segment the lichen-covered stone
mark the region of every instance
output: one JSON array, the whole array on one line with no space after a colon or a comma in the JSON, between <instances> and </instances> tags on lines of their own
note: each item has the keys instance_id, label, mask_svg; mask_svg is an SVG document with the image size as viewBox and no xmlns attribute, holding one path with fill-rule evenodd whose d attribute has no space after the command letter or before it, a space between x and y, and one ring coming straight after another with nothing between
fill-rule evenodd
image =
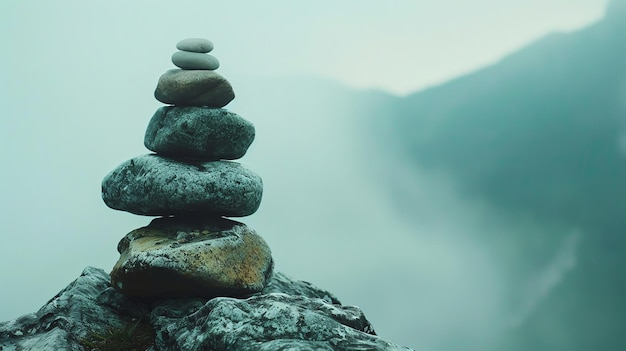
<instances>
[{"instance_id":1,"label":"lichen-covered stone","mask_svg":"<svg viewBox=\"0 0 626 351\"><path fill-rule=\"evenodd\" d=\"M241 223L222 218L205 219L172 217L155 219L147 226L132 231L121 240L117 248L121 256L111 273L112 285L125 295L144 298L197 296L202 297L227 296L248 296L265 288L271 276L273 268L273 262L270 250L265 241L250 228Z\"/></svg>"},{"instance_id":2,"label":"lichen-covered stone","mask_svg":"<svg viewBox=\"0 0 626 351\"><path fill-rule=\"evenodd\" d=\"M225 78L213 71L207 70L191 70L174 69L169 70L160 77L154 94L156 99L166 104L171 104L179 106L205 106L209 107L220 108L225 106L234 99L235 95L231 85Z\"/></svg>"},{"instance_id":3,"label":"lichen-covered stone","mask_svg":"<svg viewBox=\"0 0 626 351\"><path fill-rule=\"evenodd\" d=\"M148 317L157 335L154 345L148 350L179 351L206 350L227 351L266 350L270 351L303 350L337 350L341 351L382 350L410 350L373 335L373 328L358 308L341 305L331 293L305 282L293 280L278 272L272 276L270 284L261 292L246 300L227 298L182 298L147 301L129 298L113 289L110 284L110 278L103 270L87 267L79 278L62 291L37 312L6 322L0 322L0 350L5 351L34 350L82 350L81 341L91 334L104 335L109 329L133 323L136 319Z\"/></svg>"},{"instance_id":4,"label":"lichen-covered stone","mask_svg":"<svg viewBox=\"0 0 626 351\"><path fill-rule=\"evenodd\" d=\"M190 158L208 160L226 159L230 160L240 158L245 154L255 137L255 129L253 124L238 115L227 110L203 107L184 107L166 106L158 109L149 123L144 138L144 143L147 148L161 155L177 158Z\"/></svg>"},{"instance_id":5,"label":"lichen-covered stone","mask_svg":"<svg viewBox=\"0 0 626 351\"><path fill-rule=\"evenodd\" d=\"M262 294L278 293L282 293L294 296L304 296L304 297L320 299L332 304L341 305L341 303L335 295L328 291L320 288L308 282L295 280L280 272L275 272L272 277L268 285L263 289Z\"/></svg>"},{"instance_id":6,"label":"lichen-covered stone","mask_svg":"<svg viewBox=\"0 0 626 351\"><path fill-rule=\"evenodd\" d=\"M105 177L102 183L102 197L108 207L141 215L161 216L187 214L198 214L233 217L248 216L257 210L261 202L263 187L262 180L257 174L238 163L230 161L182 162L152 154L133 158L123 163Z\"/></svg>"},{"instance_id":7,"label":"lichen-covered stone","mask_svg":"<svg viewBox=\"0 0 626 351\"><path fill-rule=\"evenodd\" d=\"M157 343L161 350L228 350L249 351L266 350L270 351L283 350L410 350L407 348L398 346L376 336L371 325L361 310L355 307L332 304L320 299L276 293L253 296L245 300L224 297L220 297L210 300L194 312L184 316L171 314L172 305L167 302L155 308L152 313L152 320L157 332Z\"/></svg>"},{"instance_id":8,"label":"lichen-covered stone","mask_svg":"<svg viewBox=\"0 0 626 351\"><path fill-rule=\"evenodd\" d=\"M60 292L35 313L28 314L14 320L0 323L0 351L21 350L82 350L81 341L93 334L103 335L112 328L120 328L136 319L149 316L149 307L126 298L110 286L110 278L104 271L88 266L77 279ZM11 303L6 300L2 303Z\"/></svg>"}]
</instances>

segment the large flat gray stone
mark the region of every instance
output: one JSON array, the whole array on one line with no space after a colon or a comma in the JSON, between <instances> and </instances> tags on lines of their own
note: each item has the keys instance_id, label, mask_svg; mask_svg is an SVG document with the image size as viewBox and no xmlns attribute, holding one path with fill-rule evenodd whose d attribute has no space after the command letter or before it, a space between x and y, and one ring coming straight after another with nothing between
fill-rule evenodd
<instances>
[{"instance_id":1,"label":"large flat gray stone","mask_svg":"<svg viewBox=\"0 0 626 351\"><path fill-rule=\"evenodd\" d=\"M141 215L158 216L197 214L232 217L240 217L250 215L257 210L261 202L263 185L261 179L257 174L238 163L230 161L182 162L152 154L148 154L131 159L123 163L105 177L102 183L102 196L105 203L111 208Z\"/></svg>"},{"instance_id":2,"label":"large flat gray stone","mask_svg":"<svg viewBox=\"0 0 626 351\"><path fill-rule=\"evenodd\" d=\"M144 143L147 148L161 155L177 158L189 158L209 160L225 159L230 160L240 158L245 154L255 137L255 129L253 124L238 115L227 110L203 107L182 107L166 106L158 109L149 123L144 138Z\"/></svg>"}]
</instances>

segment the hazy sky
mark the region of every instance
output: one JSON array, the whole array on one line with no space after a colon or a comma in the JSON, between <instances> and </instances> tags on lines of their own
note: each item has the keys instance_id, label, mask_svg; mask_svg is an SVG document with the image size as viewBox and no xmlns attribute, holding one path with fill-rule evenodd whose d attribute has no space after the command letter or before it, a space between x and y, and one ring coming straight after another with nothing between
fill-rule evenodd
<instances>
[{"instance_id":1,"label":"hazy sky","mask_svg":"<svg viewBox=\"0 0 626 351\"><path fill-rule=\"evenodd\" d=\"M11 49L11 56L2 58L10 62L27 60L33 66L54 69L55 64L65 67L69 63L86 60L100 67L110 58L109 64L123 64L147 72L153 67L168 66L167 58L173 43L184 37L193 36L209 37L215 44L224 68L244 74L270 75L300 73L322 75L358 87L377 87L399 93L406 93L450 78L495 61L503 55L550 31L578 28L602 16L606 0L482 0L474 1L444 0L435 1L397 0L392 2L374 1L337 1L330 3L309 0L260 2L246 1L212 2L202 1L181 1L156 4L148 1L103 1L95 2L73 1L18 1L8 0L1 3L4 46Z\"/></svg>"},{"instance_id":2,"label":"hazy sky","mask_svg":"<svg viewBox=\"0 0 626 351\"><path fill-rule=\"evenodd\" d=\"M109 270L117 259L116 244L128 231L147 224L150 219L108 209L100 198L100 181L110 170L127 159L147 152L142 144L146 123L160 104L152 96L158 77L173 65L169 61L178 40L188 37L207 37L215 43L214 55L222 62L219 72L232 82L238 98L228 107L256 124L258 139L242 161L264 176L265 198L257 215L240 220L256 228L272 247L280 271L336 292L344 303L361 305L382 336L410 346L438 346L447 329L487 336L491 325L470 320L477 312L490 322L498 320L498 274L488 256L474 245L452 238L454 231L483 229L481 210L458 201L443 185L430 182L414 189L441 200L427 211L421 230L440 235L415 236L413 226L398 220L373 181L362 179L360 165L344 159L357 155L348 136L340 135L350 127L326 117L317 119L291 119L284 114L311 116L279 96L263 90L262 82L276 76L317 75L359 88L380 88L400 95L444 81L487 64L553 30L574 30L602 17L605 0L361 1L316 1L230 2L180 1L165 4L146 1L5 1L0 3L0 84L2 181L0 185L0 232L4 254L0 255L0 320L7 320L37 309L89 265ZM414 316L444 304L457 309L456 316L444 313L424 319ZM330 171L308 180L311 165L323 164ZM459 283L458 278L465 275L470 259L474 281ZM472 307L466 304L467 295L486 302ZM455 220L439 221L445 211L457 213ZM432 338L417 344L415 329ZM318 136L333 141L314 148ZM464 295L454 294L461 286L469 291ZM327 193L337 196L329 204ZM407 303L414 303L415 310L405 308Z\"/></svg>"}]
</instances>

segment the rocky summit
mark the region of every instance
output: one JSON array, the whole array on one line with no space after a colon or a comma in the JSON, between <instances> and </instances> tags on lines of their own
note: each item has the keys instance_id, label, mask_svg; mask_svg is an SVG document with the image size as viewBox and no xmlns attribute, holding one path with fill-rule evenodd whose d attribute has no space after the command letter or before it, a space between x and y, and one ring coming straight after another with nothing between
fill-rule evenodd
<instances>
[{"instance_id":1,"label":"rocky summit","mask_svg":"<svg viewBox=\"0 0 626 351\"><path fill-rule=\"evenodd\" d=\"M247 298L188 298L145 300L130 298L114 289L107 274L99 269L87 267L79 277L49 301L38 311L7 322L0 322L0 351L32 350L118 350L183 351L203 350L226 351L326 350L345 351L369 350L374 351L406 351L411 350L377 336L372 325L358 307L342 305L333 294L306 282L294 280L279 272L274 273L265 289Z\"/></svg>"},{"instance_id":2,"label":"rocky summit","mask_svg":"<svg viewBox=\"0 0 626 351\"><path fill-rule=\"evenodd\" d=\"M334 296L307 283L293 281L278 273L273 273L274 259L266 242L249 226L223 217L242 217L252 214L259 208L264 186L259 175L234 161L244 155L255 138L255 128L251 123L236 114L222 108L235 97L229 82L213 71L218 65L208 53L214 45L206 39L190 38L179 42L172 62L182 68L168 71L158 80L155 96L159 101L172 105L159 108L149 122L144 137L144 146L157 153L134 157L124 162L105 176L101 184L103 201L111 208L140 215L161 216L146 226L130 231L118 244L119 258L110 276L97 269L87 268L81 277L56 296L39 311L0 325L0 350L198 350L406 350L376 336L371 325L358 308L342 306Z\"/></svg>"},{"instance_id":3,"label":"rocky summit","mask_svg":"<svg viewBox=\"0 0 626 351\"><path fill-rule=\"evenodd\" d=\"M226 106L235 96L232 86L226 79L217 73L211 70L194 70L172 69L162 75L159 79L154 95L157 100L166 104L170 104L180 106L204 106L218 108Z\"/></svg>"},{"instance_id":4,"label":"rocky summit","mask_svg":"<svg viewBox=\"0 0 626 351\"><path fill-rule=\"evenodd\" d=\"M247 216L255 212L261 203L263 187L262 180L257 174L238 163L230 161L184 162L151 154L136 157L124 162L105 177L102 183L102 196L105 203L112 208L136 214L154 216L185 215L194 215L240 217Z\"/></svg>"},{"instance_id":5,"label":"rocky summit","mask_svg":"<svg viewBox=\"0 0 626 351\"><path fill-rule=\"evenodd\" d=\"M190 158L204 160L235 159L242 158L255 138L255 129L253 124L238 115L227 110L202 107L186 107L166 106L158 109L148 124L144 139L144 145L150 150L162 155L174 158Z\"/></svg>"},{"instance_id":6,"label":"rocky summit","mask_svg":"<svg viewBox=\"0 0 626 351\"><path fill-rule=\"evenodd\" d=\"M243 299L227 298L223 297L212 299L199 308L195 313L183 317L173 316L169 312L171 307L166 303L153 311L155 325L160 329L168 328L168 336L161 342L171 344L174 350L265 350L270 351L283 350L407 350L376 336L374 330L362 311L355 307L331 304L324 300L282 293L270 293ZM201 328L190 329L188 325L201 325Z\"/></svg>"},{"instance_id":7,"label":"rocky summit","mask_svg":"<svg viewBox=\"0 0 626 351\"><path fill-rule=\"evenodd\" d=\"M270 277L273 267L271 252L265 241L250 228L241 223L221 218L207 219L193 218L156 218L148 226L134 230L125 236L117 246L121 256L111 273L112 285L127 296L149 297L222 296L247 296L263 289Z\"/></svg>"}]
</instances>

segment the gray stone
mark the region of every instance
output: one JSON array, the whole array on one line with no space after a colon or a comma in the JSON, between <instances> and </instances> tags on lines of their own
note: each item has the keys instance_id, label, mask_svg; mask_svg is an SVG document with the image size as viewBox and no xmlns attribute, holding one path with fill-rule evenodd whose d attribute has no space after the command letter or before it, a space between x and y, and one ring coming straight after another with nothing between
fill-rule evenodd
<instances>
[{"instance_id":1,"label":"gray stone","mask_svg":"<svg viewBox=\"0 0 626 351\"><path fill-rule=\"evenodd\" d=\"M213 71L207 70L190 70L172 69L163 74L159 79L154 95L157 100L166 104L171 104L181 106L205 106L209 107L220 108L225 106L234 99L235 95L231 85L225 78Z\"/></svg>"},{"instance_id":2,"label":"gray stone","mask_svg":"<svg viewBox=\"0 0 626 351\"><path fill-rule=\"evenodd\" d=\"M275 272L272 277L268 285L263 289L262 294L277 293L282 293L294 296L302 296L310 298L321 299L332 304L341 305L341 303L335 295L328 291L320 288L308 282L295 280L280 272Z\"/></svg>"},{"instance_id":3,"label":"gray stone","mask_svg":"<svg viewBox=\"0 0 626 351\"><path fill-rule=\"evenodd\" d=\"M161 155L177 158L188 158L208 160L227 159L231 160L240 158L245 154L255 137L255 130L254 125L236 114L226 110L203 107L184 107L166 106L158 109L149 123L144 138L144 143L147 148Z\"/></svg>"},{"instance_id":4,"label":"gray stone","mask_svg":"<svg viewBox=\"0 0 626 351\"><path fill-rule=\"evenodd\" d=\"M117 248L121 256L111 273L112 285L127 296L147 298L162 297L184 297L189 296L204 297L227 296L244 297L260 291L265 288L272 275L273 262L270 250L264 240L245 224L222 218L213 218L209 219L172 217L155 219L147 226L132 231L121 240Z\"/></svg>"},{"instance_id":5,"label":"gray stone","mask_svg":"<svg viewBox=\"0 0 626 351\"><path fill-rule=\"evenodd\" d=\"M188 214L239 217L250 215L257 210L261 202L263 186L261 178L255 173L236 162L228 161L193 162L181 162L152 154L133 158L123 163L105 177L102 183L102 197L108 207L141 215L157 216L180 215Z\"/></svg>"},{"instance_id":6,"label":"gray stone","mask_svg":"<svg viewBox=\"0 0 626 351\"><path fill-rule=\"evenodd\" d=\"M27 314L14 320L0 323L0 350L82 350L81 341L94 334L103 334L113 328L120 328L138 318L143 318L147 319L150 312L148 306L129 300L110 286L110 277L102 270L91 267L87 267L78 279L73 282L49 301L36 313Z\"/></svg>"},{"instance_id":7,"label":"gray stone","mask_svg":"<svg viewBox=\"0 0 626 351\"><path fill-rule=\"evenodd\" d=\"M251 297L244 300L225 297L220 297L210 300L194 312L183 316L172 314L173 305L167 302L156 307L152 312L152 321L157 331L157 344L160 350L237 350L242 351L267 350L409 350L408 348L397 346L375 335L373 328L360 309L356 307L332 304L320 299L276 293L271 293Z\"/></svg>"},{"instance_id":8,"label":"gray stone","mask_svg":"<svg viewBox=\"0 0 626 351\"><path fill-rule=\"evenodd\" d=\"M213 43L207 39L199 38L188 38L180 41L176 44L176 49L184 51L202 53L207 53L211 51L214 47Z\"/></svg>"},{"instance_id":9,"label":"gray stone","mask_svg":"<svg viewBox=\"0 0 626 351\"><path fill-rule=\"evenodd\" d=\"M218 351L235 350L343 350L347 351L372 350L408 350L374 335L373 328L358 307L343 306L334 299L320 299L333 294L307 283L293 280L280 273L275 273L269 286L261 292L245 300L222 297L208 300L199 298L183 298L148 301L128 298L111 287L109 277L103 270L87 267L80 277L47 303L39 311L8 322L0 322L0 350L5 351L32 350L89 350L81 346L80 340L94 333L104 336L107 330L130 324L135 320L149 318L156 333L154 344L140 349L168 351L214 350ZM265 293L270 289L280 290L273 293Z\"/></svg>"},{"instance_id":10,"label":"gray stone","mask_svg":"<svg viewBox=\"0 0 626 351\"><path fill-rule=\"evenodd\" d=\"M173 64L182 69L191 70L214 70L219 68L219 61L213 56L208 54L193 52L181 51L177 51L172 55L171 59Z\"/></svg>"}]
</instances>

